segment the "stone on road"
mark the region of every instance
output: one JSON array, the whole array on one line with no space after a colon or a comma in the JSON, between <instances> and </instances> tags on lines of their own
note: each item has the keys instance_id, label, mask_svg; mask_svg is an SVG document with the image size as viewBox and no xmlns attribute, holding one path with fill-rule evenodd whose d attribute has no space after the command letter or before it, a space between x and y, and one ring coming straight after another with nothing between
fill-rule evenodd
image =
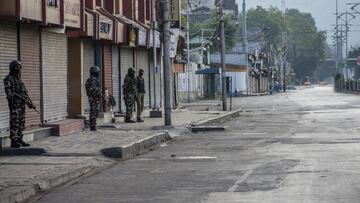
<instances>
[{"instance_id":1,"label":"stone on road","mask_svg":"<svg viewBox=\"0 0 360 203\"><path fill-rule=\"evenodd\" d=\"M121 162L102 172L70 186L59 188L42 197L38 202L97 202L174 203L192 202L211 203L263 202L359 202L360 198L360 97L352 95L334 93L330 87L316 87L277 95L234 99L234 104L240 106L245 105L240 116L226 123L229 128L222 132L200 132L196 134L185 134L149 153L128 161Z\"/></svg>"}]
</instances>

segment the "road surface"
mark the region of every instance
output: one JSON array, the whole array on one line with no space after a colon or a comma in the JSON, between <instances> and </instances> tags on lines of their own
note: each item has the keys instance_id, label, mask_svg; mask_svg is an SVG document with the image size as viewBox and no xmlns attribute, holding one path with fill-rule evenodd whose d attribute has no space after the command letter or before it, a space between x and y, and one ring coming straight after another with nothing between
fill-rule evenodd
<instances>
[{"instance_id":1,"label":"road surface","mask_svg":"<svg viewBox=\"0 0 360 203\"><path fill-rule=\"evenodd\" d=\"M201 203L278 202L360 202L360 95L342 94L334 93L331 87L315 87L269 96L243 98L235 99L235 105L244 105L241 116L225 124L230 127L224 132L185 134L149 153L132 160L121 162L98 174L80 181L70 186L62 187L50 192L37 201L42 203L57 202L77 203L85 202L117 203L121 202L138 203L186 203L197 202Z\"/></svg>"}]
</instances>

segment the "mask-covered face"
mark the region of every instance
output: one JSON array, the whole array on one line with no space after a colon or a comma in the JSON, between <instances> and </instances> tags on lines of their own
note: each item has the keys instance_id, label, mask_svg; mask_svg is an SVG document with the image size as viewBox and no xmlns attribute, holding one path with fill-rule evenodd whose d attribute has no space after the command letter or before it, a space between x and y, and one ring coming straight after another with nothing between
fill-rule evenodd
<instances>
[{"instance_id":1,"label":"mask-covered face","mask_svg":"<svg viewBox=\"0 0 360 203\"><path fill-rule=\"evenodd\" d=\"M129 71L129 76L132 78L136 77L135 76L135 72L131 71L130 73Z\"/></svg>"},{"instance_id":2,"label":"mask-covered face","mask_svg":"<svg viewBox=\"0 0 360 203\"><path fill-rule=\"evenodd\" d=\"M96 72L91 74L95 77L99 77L99 72Z\"/></svg>"},{"instance_id":3,"label":"mask-covered face","mask_svg":"<svg viewBox=\"0 0 360 203\"><path fill-rule=\"evenodd\" d=\"M11 72L14 74L19 74L21 70L21 66L19 65L18 65L12 69Z\"/></svg>"}]
</instances>

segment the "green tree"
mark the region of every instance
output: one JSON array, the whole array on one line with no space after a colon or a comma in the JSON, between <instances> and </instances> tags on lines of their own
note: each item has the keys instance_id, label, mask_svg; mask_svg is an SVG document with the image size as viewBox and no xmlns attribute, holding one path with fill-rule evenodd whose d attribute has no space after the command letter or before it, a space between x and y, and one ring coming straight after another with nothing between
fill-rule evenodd
<instances>
[{"instance_id":1,"label":"green tree","mask_svg":"<svg viewBox=\"0 0 360 203\"><path fill-rule=\"evenodd\" d=\"M303 13L296 9L291 9L286 11L286 17L278 8L272 7L266 9L259 6L257 8L249 10L247 14L249 29L259 30L265 28L269 28L265 36L268 46L281 47L283 46L285 37L284 33L286 33L287 39L287 61L292 63L292 67L296 74L298 79L304 80L306 76L312 76L319 65L320 61L324 58L325 46L325 37L324 33L317 30L315 22L310 13Z\"/></svg>"}]
</instances>

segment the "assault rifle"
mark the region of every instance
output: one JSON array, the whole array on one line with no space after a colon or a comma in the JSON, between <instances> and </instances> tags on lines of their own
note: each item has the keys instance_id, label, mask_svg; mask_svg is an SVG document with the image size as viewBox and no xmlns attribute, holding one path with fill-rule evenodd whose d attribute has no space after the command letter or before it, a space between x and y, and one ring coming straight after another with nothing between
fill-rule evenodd
<instances>
[{"instance_id":1,"label":"assault rifle","mask_svg":"<svg viewBox=\"0 0 360 203\"><path fill-rule=\"evenodd\" d=\"M29 96L26 95L26 96L19 95L18 93L14 93L14 95L20 99L28 105L28 107L32 107L30 108L32 109L39 114L41 113L36 109L36 107L33 103Z\"/></svg>"}]
</instances>

